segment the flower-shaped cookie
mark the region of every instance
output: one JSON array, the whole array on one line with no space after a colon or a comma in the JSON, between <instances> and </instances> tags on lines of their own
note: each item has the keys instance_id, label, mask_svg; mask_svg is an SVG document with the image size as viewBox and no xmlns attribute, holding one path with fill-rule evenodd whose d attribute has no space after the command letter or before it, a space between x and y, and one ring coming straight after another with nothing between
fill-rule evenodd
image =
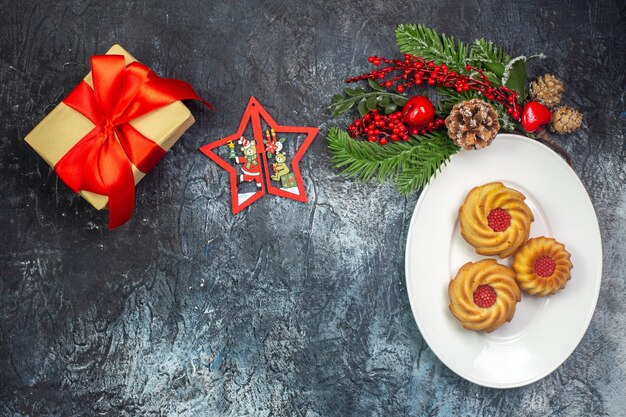
<instances>
[{"instance_id":1,"label":"flower-shaped cookie","mask_svg":"<svg viewBox=\"0 0 626 417\"><path fill-rule=\"evenodd\" d=\"M491 333L505 322L509 322L515 313L516 305L521 299L521 292L515 280L515 272L511 269L498 263L492 259L487 259L475 263L469 262L462 266L454 279L449 282L448 291L450 301L449 308L452 314L460 321L464 328L471 330L484 330Z\"/></svg>"},{"instance_id":2,"label":"flower-shaped cookie","mask_svg":"<svg viewBox=\"0 0 626 417\"><path fill-rule=\"evenodd\" d=\"M530 209L524 201L525 197L521 192L505 186L499 182L492 182L472 189L467 195L463 204L459 209L459 219L462 236L469 244L473 246L478 254L490 256L497 255L501 258L505 258L513 253L528 240L531 222L535 219Z\"/></svg>"},{"instance_id":3,"label":"flower-shaped cookie","mask_svg":"<svg viewBox=\"0 0 626 417\"><path fill-rule=\"evenodd\" d=\"M555 294L556 292L565 287L567 282L571 276L570 271L573 266L570 260L570 253L566 250L564 245L552 238L540 237L530 239L524 246L519 249L514 258L513 267L517 274L516 280L521 288L526 292L533 295L543 296Z\"/></svg>"}]
</instances>

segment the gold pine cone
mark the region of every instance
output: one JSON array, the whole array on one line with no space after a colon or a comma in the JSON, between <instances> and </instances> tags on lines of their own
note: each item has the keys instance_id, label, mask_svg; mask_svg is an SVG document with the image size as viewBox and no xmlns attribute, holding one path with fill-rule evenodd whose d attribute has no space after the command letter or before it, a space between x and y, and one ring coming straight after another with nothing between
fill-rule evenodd
<instances>
[{"instance_id":1,"label":"gold pine cone","mask_svg":"<svg viewBox=\"0 0 626 417\"><path fill-rule=\"evenodd\" d=\"M497 112L491 105L477 98L457 103L453 108L445 121L449 137L459 146L466 150L479 149L483 148L489 145L496 136L500 128Z\"/></svg>"},{"instance_id":2,"label":"gold pine cone","mask_svg":"<svg viewBox=\"0 0 626 417\"><path fill-rule=\"evenodd\" d=\"M530 95L532 99L550 108L557 106L560 103L564 89L564 85L562 81L550 74L546 74L539 77L534 81L530 83Z\"/></svg>"},{"instance_id":3,"label":"gold pine cone","mask_svg":"<svg viewBox=\"0 0 626 417\"><path fill-rule=\"evenodd\" d=\"M578 111L572 108L565 106L561 106L553 111L550 126L550 130L556 133L565 134L573 132L581 126L583 115Z\"/></svg>"}]
</instances>

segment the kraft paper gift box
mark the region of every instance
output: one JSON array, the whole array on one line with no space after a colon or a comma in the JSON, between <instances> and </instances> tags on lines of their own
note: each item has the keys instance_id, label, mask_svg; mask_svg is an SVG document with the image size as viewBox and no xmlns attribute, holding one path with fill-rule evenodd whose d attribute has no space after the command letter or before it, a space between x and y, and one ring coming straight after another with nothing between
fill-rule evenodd
<instances>
[{"instance_id":1,"label":"kraft paper gift box","mask_svg":"<svg viewBox=\"0 0 626 417\"><path fill-rule=\"evenodd\" d=\"M94 124L82 114L61 102L26 136L25 141L52 167L79 141L94 128ZM178 101L160 108L131 121L130 124L142 134L155 142L167 152L175 144L182 135L195 121L189 109L182 102ZM87 191L81 191L80 194L97 209L107 208L108 200L107 196ZM127 65L137 60L119 45L114 45L108 50L107 55L124 55ZM132 164L135 185L146 175ZM92 87L91 71L84 80Z\"/></svg>"}]
</instances>

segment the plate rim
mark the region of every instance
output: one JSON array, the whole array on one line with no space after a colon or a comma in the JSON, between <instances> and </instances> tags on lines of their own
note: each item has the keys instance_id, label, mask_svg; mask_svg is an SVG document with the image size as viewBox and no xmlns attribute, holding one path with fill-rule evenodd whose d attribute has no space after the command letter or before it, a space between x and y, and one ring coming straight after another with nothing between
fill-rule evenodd
<instances>
[{"instance_id":1,"label":"plate rim","mask_svg":"<svg viewBox=\"0 0 626 417\"><path fill-rule=\"evenodd\" d=\"M580 344L588 329L596 309L601 287L603 267L603 249L602 238L596 211L593 202L582 181L574 170L560 155L550 148L529 137L514 133L499 133L495 139L506 138L523 141L530 145L546 151L558 160L561 165L571 172L590 204L595 222L594 230L597 234L600 244L599 268L598 275L595 279L595 291L593 295L592 305L587 314L584 330L581 334L576 336L576 342L573 347L557 364L546 371L522 381L507 383L490 383L486 381L477 380L474 376L465 374L450 366L448 362L442 359L425 334L416 314L416 305L410 289L412 285L409 278L409 239L414 232L416 215L432 185L432 180L423 188L412 214L405 245L405 283L412 314L421 336L438 359L449 369L457 375L466 380L481 386L498 389L508 389L526 386L538 381L551 374L563 364ZM458 154L454 154L443 168L454 161Z\"/></svg>"}]
</instances>

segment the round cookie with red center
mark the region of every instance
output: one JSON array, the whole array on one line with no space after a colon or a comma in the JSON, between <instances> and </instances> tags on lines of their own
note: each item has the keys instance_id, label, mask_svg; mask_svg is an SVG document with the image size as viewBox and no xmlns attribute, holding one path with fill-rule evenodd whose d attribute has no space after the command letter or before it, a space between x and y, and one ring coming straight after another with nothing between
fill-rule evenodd
<instances>
[{"instance_id":1,"label":"round cookie with red center","mask_svg":"<svg viewBox=\"0 0 626 417\"><path fill-rule=\"evenodd\" d=\"M526 292L533 295L543 296L552 295L565 287L567 282L571 277L571 270L573 266L570 260L571 256L563 244L552 238L537 237L531 239L517 251L514 257L514 261L512 266L516 273L516 279L520 287Z\"/></svg>"},{"instance_id":2,"label":"round cookie with red center","mask_svg":"<svg viewBox=\"0 0 626 417\"><path fill-rule=\"evenodd\" d=\"M479 255L506 257L510 256L522 245L527 241L530 231L531 224L534 220L534 216L525 201L525 196L520 192L512 188L504 186L501 182L492 182L473 188L466 196L463 204L459 209L459 220L462 236L475 250Z\"/></svg>"},{"instance_id":3,"label":"round cookie with red center","mask_svg":"<svg viewBox=\"0 0 626 417\"><path fill-rule=\"evenodd\" d=\"M449 283L448 287L449 301L449 310L464 328L471 330L483 330L487 332L491 332L512 319L516 309L516 305L521 299L521 292L515 280L515 273L512 269L498 263L493 259L486 259L475 263L469 262L461 267L454 278Z\"/></svg>"}]
</instances>

